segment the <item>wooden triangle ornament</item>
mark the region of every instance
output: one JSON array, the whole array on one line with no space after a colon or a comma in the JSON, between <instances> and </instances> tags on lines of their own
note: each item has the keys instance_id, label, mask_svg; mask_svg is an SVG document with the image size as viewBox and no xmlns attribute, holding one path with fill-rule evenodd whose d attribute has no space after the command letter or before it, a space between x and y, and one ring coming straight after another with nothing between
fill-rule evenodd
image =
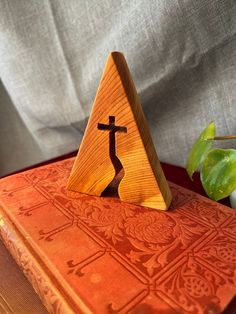
<instances>
[{"instance_id":1,"label":"wooden triangle ornament","mask_svg":"<svg viewBox=\"0 0 236 314\"><path fill-rule=\"evenodd\" d=\"M162 210L167 210L171 201L171 193L157 156L135 87L125 59L122 53L118 52L112 52L108 57L107 61L94 102L92 110L79 151L70 174L67 187L69 190L76 191L87 194L99 196L103 195L107 188L116 182L118 195L121 201L127 202Z\"/></svg>"}]
</instances>

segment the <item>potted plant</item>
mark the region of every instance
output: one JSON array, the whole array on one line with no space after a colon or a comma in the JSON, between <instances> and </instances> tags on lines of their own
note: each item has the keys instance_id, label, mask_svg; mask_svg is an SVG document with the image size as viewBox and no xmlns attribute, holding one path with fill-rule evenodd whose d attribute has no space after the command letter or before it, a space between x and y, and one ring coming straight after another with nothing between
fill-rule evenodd
<instances>
[{"instance_id":1,"label":"potted plant","mask_svg":"<svg viewBox=\"0 0 236 314\"><path fill-rule=\"evenodd\" d=\"M236 209L236 149L228 149L212 148L214 141L232 139L236 139L236 135L228 136L216 136L215 125L212 121L202 132L190 151L187 162L186 169L190 178L192 179L193 173L198 170L200 171L200 176L203 187L209 197L214 200L217 201L226 197L230 196L231 207Z\"/></svg>"}]
</instances>

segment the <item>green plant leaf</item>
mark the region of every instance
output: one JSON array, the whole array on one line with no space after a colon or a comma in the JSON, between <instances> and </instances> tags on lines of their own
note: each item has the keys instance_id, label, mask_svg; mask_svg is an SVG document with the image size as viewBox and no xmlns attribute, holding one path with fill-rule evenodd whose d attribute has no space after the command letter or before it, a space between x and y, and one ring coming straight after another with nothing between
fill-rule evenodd
<instances>
[{"instance_id":1,"label":"green plant leaf","mask_svg":"<svg viewBox=\"0 0 236 314\"><path fill-rule=\"evenodd\" d=\"M213 143L213 140L215 136L215 126L214 122L211 122L203 131L200 135L196 142L194 144L191 151L190 151L187 162L186 169L190 178L192 179L192 176L194 172L198 169L205 156L211 148Z\"/></svg>"},{"instance_id":2,"label":"green plant leaf","mask_svg":"<svg viewBox=\"0 0 236 314\"><path fill-rule=\"evenodd\" d=\"M206 155L202 164L201 175L201 180L204 188L209 197L217 201L230 195L234 189L236 189L236 149L213 149Z\"/></svg>"}]
</instances>

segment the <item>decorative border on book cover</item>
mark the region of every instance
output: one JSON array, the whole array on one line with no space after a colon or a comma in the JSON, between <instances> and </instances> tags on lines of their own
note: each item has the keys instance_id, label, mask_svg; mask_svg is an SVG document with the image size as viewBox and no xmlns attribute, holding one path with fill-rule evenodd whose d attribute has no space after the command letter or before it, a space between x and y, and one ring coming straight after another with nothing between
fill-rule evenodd
<instances>
[{"instance_id":1,"label":"decorative border on book cover","mask_svg":"<svg viewBox=\"0 0 236 314\"><path fill-rule=\"evenodd\" d=\"M60 314L65 313L73 313L68 305L63 298L53 286L50 281L46 276L44 272L40 267L37 262L33 257L28 248L23 244L24 242L20 237L18 233L14 231L14 228L4 215L3 217L1 205L0 208L0 237L18 265L19 265L22 270L27 278L31 283L33 287L36 292L40 297L43 303L49 312L50 313Z\"/></svg>"}]
</instances>

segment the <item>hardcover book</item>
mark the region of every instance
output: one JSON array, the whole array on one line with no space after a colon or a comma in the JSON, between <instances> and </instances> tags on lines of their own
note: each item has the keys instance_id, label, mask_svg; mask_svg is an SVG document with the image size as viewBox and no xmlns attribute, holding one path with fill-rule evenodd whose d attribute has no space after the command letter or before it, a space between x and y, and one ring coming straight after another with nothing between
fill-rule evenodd
<instances>
[{"instance_id":1,"label":"hardcover book","mask_svg":"<svg viewBox=\"0 0 236 314\"><path fill-rule=\"evenodd\" d=\"M50 313L169 313L219 313L225 310L236 294L236 212L224 206L174 184L170 183L173 200L169 211L163 212L122 202L112 197L97 197L68 191L65 187L74 159L72 158L0 179L0 235L6 246L24 272Z\"/></svg>"}]
</instances>

